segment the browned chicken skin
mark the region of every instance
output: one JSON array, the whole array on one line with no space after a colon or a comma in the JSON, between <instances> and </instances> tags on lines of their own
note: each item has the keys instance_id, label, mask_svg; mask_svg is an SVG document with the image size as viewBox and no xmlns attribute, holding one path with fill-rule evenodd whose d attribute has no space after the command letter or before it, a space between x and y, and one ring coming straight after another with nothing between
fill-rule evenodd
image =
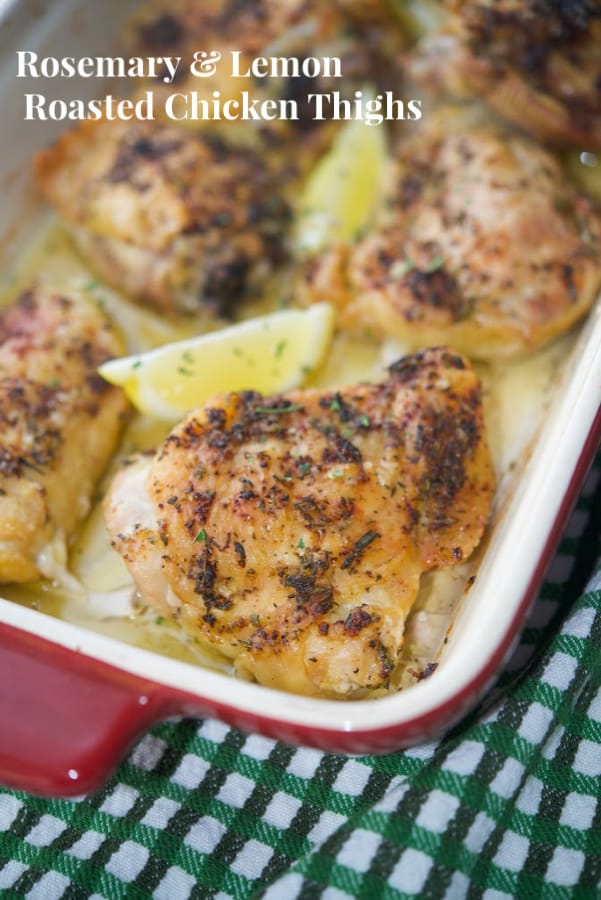
<instances>
[{"instance_id":1,"label":"browned chicken skin","mask_svg":"<svg viewBox=\"0 0 601 900\"><path fill-rule=\"evenodd\" d=\"M410 68L414 77L424 85L441 91L466 97L480 96L500 114L544 141L575 146L582 150L601 149L601 1L588 0L447 0L446 5L453 14L446 28L425 38L412 57Z\"/></svg>"},{"instance_id":2,"label":"browned chicken skin","mask_svg":"<svg viewBox=\"0 0 601 900\"><path fill-rule=\"evenodd\" d=\"M332 299L339 305L339 326L353 332L400 338L412 347L447 342L474 358L493 358L531 351L562 333L588 311L601 285L601 215L593 203L569 184L556 158L526 137L505 132L495 125L474 122L470 115L450 109L432 113L416 135L400 144L387 179L389 189L386 208L378 225L353 245L338 247L309 261L300 281L298 296L303 303Z\"/></svg>"},{"instance_id":3,"label":"browned chicken skin","mask_svg":"<svg viewBox=\"0 0 601 900\"><path fill-rule=\"evenodd\" d=\"M152 122L125 123L104 121L85 123L61 136L57 143L37 156L37 177L43 193L56 208L88 262L111 285L146 304L169 313L195 312L202 304L222 308L240 298L248 284L254 266L263 270L281 251L282 228L287 219L287 207L261 160L252 151L228 149L217 140Z\"/></svg>"},{"instance_id":4,"label":"browned chicken skin","mask_svg":"<svg viewBox=\"0 0 601 900\"><path fill-rule=\"evenodd\" d=\"M387 686L402 649L404 621L417 593L421 572L465 560L480 540L488 518L494 478L483 428L479 382L464 358L441 347L402 359L390 368L387 381L331 391L306 390L269 398L250 392L221 397L192 413L174 429L154 458L142 457L119 472L104 505L112 542L126 562L144 599L160 612L171 616L200 642L235 660L236 669L267 685L306 694L346 697Z\"/></svg>"},{"instance_id":5,"label":"browned chicken skin","mask_svg":"<svg viewBox=\"0 0 601 900\"><path fill-rule=\"evenodd\" d=\"M121 392L99 378L96 369L104 360L123 352L122 342L104 314L95 304L71 293L35 288L24 293L15 304L0 312L0 581L28 581L48 573L44 554L56 540L62 545L89 511L95 486L115 449L124 421L127 405Z\"/></svg>"}]
</instances>

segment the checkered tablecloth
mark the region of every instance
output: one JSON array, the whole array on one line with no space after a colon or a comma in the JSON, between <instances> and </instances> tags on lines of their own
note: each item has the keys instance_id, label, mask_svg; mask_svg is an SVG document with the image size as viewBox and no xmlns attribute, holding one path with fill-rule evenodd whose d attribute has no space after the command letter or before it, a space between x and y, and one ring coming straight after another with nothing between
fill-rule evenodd
<instances>
[{"instance_id":1,"label":"checkered tablecloth","mask_svg":"<svg viewBox=\"0 0 601 900\"><path fill-rule=\"evenodd\" d=\"M267 900L379 898L601 898L601 570L586 583L598 557L601 462L597 460L512 660L483 706L440 741L380 757L345 757L289 746L227 728L214 720L162 723L141 739L103 791L75 800L45 800L14 791L0 791L0 897L44 900L91 898L153 898L171 900L194 898L263 898Z\"/></svg>"}]
</instances>

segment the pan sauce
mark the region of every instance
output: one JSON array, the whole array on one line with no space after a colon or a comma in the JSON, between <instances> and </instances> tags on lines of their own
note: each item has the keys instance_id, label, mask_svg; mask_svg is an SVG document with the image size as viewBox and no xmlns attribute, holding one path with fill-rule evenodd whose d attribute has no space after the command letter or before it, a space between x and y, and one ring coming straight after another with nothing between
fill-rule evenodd
<instances>
[{"instance_id":1,"label":"pan sauce","mask_svg":"<svg viewBox=\"0 0 601 900\"><path fill-rule=\"evenodd\" d=\"M71 552L66 572L58 550L55 580L1 587L3 596L18 603L106 635L178 659L230 672L230 663L200 646L140 603L121 558L110 548L99 504L96 504ZM517 361L476 366L482 381L488 433L499 484L493 517L493 529L515 484L552 393L557 374L572 345L574 335L567 335L543 350ZM131 353L165 342L219 327L219 322L204 315L178 325L136 307L97 281L78 257L60 227L52 220L46 222L26 253L14 267L4 293L6 303L34 276L42 282L80 288L115 315L127 338ZM395 686L405 686L424 676L436 659L461 599L485 549L486 539L473 558L461 565L424 575L418 598L407 621L403 656L395 678ZM383 375L386 366L405 352L401 345L390 341L381 346L338 334L326 362L313 379L314 385L326 388L339 387L362 380L375 381ZM135 415L126 433L118 457L157 445L169 428ZM268 299L242 310L242 316L257 315L273 306Z\"/></svg>"}]
</instances>

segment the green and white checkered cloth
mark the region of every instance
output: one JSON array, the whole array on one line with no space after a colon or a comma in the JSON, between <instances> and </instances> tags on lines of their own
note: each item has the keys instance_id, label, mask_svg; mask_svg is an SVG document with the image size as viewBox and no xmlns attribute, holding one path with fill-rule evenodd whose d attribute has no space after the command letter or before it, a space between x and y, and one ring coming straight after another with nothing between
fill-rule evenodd
<instances>
[{"instance_id":1,"label":"green and white checkered cloth","mask_svg":"<svg viewBox=\"0 0 601 900\"><path fill-rule=\"evenodd\" d=\"M599 551L601 458L593 469L513 659L484 705L442 740L381 757L344 757L286 745L233 730L215 721L184 720L161 724L143 737L103 791L75 800L44 800L16 791L0 791L0 897L45 900L92 898L155 898L159 900L262 898L266 900L374 898L601 898L601 570L585 588L582 579L589 574Z\"/></svg>"}]
</instances>

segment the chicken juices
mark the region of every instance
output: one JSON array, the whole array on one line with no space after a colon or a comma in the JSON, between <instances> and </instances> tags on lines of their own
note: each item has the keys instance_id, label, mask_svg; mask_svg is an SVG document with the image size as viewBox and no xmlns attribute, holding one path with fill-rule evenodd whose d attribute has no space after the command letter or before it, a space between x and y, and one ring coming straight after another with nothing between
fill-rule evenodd
<instances>
[{"instance_id":1,"label":"chicken juices","mask_svg":"<svg viewBox=\"0 0 601 900\"><path fill-rule=\"evenodd\" d=\"M22 294L15 304L0 312L0 417L2 436L0 443L0 582L23 582L53 575L53 550L63 557L68 542L91 507L95 487L118 444L128 406L123 394L102 380L96 370L102 361L123 351L121 339L100 307L77 294L34 288Z\"/></svg>"}]
</instances>

